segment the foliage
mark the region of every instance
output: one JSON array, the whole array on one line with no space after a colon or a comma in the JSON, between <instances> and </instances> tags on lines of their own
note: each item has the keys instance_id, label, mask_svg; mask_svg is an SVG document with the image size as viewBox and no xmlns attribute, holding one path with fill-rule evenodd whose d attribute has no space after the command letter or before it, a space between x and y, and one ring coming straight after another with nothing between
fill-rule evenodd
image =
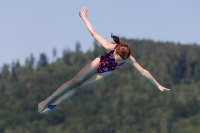
<instances>
[{"instance_id":1,"label":"foliage","mask_svg":"<svg viewBox=\"0 0 200 133\"><path fill-rule=\"evenodd\" d=\"M137 70L126 64L119 68L109 77L105 80L95 85L82 90L66 101L57 107L49 115L42 115L37 112L37 104L46 98L61 85L72 78L78 71L93 59L106 51L94 41L94 49L83 53L80 48L80 43L76 43L76 51L64 50L63 56L49 63L47 57L43 52L40 56L38 63L34 65L36 61L33 55L27 59L24 66L21 66L19 62L13 62L10 70L9 65L4 64L0 74L0 132L3 133L85 133L169 133L195 133L200 131L200 92L199 88L200 84L200 76L198 73L200 70L200 46L196 45L187 45L177 44L170 42L155 42L151 40L145 40L125 39L124 37L123 41L131 46L132 54L140 65L151 73L159 83L171 89L171 92L161 92L137 72ZM54 59L57 53L55 47L52 54Z\"/></svg>"}]
</instances>

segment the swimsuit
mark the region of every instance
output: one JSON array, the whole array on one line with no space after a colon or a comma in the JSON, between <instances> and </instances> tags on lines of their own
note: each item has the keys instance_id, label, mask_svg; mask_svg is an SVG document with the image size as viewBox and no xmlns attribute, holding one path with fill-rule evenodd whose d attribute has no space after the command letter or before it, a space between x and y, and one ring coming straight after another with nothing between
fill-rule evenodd
<instances>
[{"instance_id":1,"label":"swimsuit","mask_svg":"<svg viewBox=\"0 0 200 133\"><path fill-rule=\"evenodd\" d=\"M100 63L97 70L97 73L101 73L111 71L113 71L117 68L123 64L125 63L117 63L114 58L113 55L114 49L109 52L102 55L101 55L100 59Z\"/></svg>"}]
</instances>

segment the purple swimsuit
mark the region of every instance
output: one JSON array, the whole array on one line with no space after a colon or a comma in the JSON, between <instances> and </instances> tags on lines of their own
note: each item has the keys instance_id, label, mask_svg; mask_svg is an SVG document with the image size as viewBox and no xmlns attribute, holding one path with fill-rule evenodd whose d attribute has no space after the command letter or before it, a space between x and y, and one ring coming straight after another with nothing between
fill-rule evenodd
<instances>
[{"instance_id":1,"label":"purple swimsuit","mask_svg":"<svg viewBox=\"0 0 200 133\"><path fill-rule=\"evenodd\" d=\"M113 71L117 68L123 64L124 63L117 63L114 58L113 55L114 49L109 52L102 55L101 55L100 59L100 63L97 70L97 73L101 73L111 71Z\"/></svg>"}]
</instances>

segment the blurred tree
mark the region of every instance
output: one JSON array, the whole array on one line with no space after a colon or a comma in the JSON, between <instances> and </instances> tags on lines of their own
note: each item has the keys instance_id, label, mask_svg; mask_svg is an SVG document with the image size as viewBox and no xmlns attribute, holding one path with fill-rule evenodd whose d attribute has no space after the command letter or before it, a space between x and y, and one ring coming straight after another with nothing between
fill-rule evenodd
<instances>
[{"instance_id":1,"label":"blurred tree","mask_svg":"<svg viewBox=\"0 0 200 133\"><path fill-rule=\"evenodd\" d=\"M71 53L69 49L64 49L63 51L63 55L62 59L64 63L68 65L73 65L71 63L70 56L71 58Z\"/></svg>"},{"instance_id":2,"label":"blurred tree","mask_svg":"<svg viewBox=\"0 0 200 133\"><path fill-rule=\"evenodd\" d=\"M6 79L8 77L9 73L9 68L7 64L4 64L2 70L1 75L2 79Z\"/></svg>"},{"instance_id":3,"label":"blurred tree","mask_svg":"<svg viewBox=\"0 0 200 133\"><path fill-rule=\"evenodd\" d=\"M11 74L11 81L14 82L18 80L17 73L16 63L14 62L12 63Z\"/></svg>"},{"instance_id":4,"label":"blurred tree","mask_svg":"<svg viewBox=\"0 0 200 133\"><path fill-rule=\"evenodd\" d=\"M17 60L15 64L16 70L17 70L17 74L18 74L22 73L20 72L21 70L21 66L19 60Z\"/></svg>"},{"instance_id":5,"label":"blurred tree","mask_svg":"<svg viewBox=\"0 0 200 133\"><path fill-rule=\"evenodd\" d=\"M76 42L75 49L75 53L77 53L81 52L81 44L78 42Z\"/></svg>"},{"instance_id":6,"label":"blurred tree","mask_svg":"<svg viewBox=\"0 0 200 133\"><path fill-rule=\"evenodd\" d=\"M40 53L40 56L37 68L41 68L47 66L48 64L48 60L46 54L42 53L41 55Z\"/></svg>"},{"instance_id":7,"label":"blurred tree","mask_svg":"<svg viewBox=\"0 0 200 133\"><path fill-rule=\"evenodd\" d=\"M33 55L31 53L30 57L25 60L25 64L24 68L26 72L26 75L28 73L32 73L34 69L35 59Z\"/></svg>"},{"instance_id":8,"label":"blurred tree","mask_svg":"<svg viewBox=\"0 0 200 133\"><path fill-rule=\"evenodd\" d=\"M56 61L56 59L55 59L57 55L57 50L54 46L53 51L53 60Z\"/></svg>"}]
</instances>

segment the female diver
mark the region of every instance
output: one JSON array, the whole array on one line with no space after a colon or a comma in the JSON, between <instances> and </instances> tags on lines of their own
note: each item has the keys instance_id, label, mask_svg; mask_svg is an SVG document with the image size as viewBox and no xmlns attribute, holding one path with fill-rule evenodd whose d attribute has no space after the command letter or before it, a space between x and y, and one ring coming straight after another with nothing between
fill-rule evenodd
<instances>
[{"instance_id":1,"label":"female diver","mask_svg":"<svg viewBox=\"0 0 200 133\"><path fill-rule=\"evenodd\" d=\"M45 100L38 104L38 112L42 114L47 114L57 105L61 103L70 97L82 88L93 85L99 82L107 77L113 73L115 69L122 65L122 64L127 63L131 65L136 68L139 72L159 89L162 91L167 91L171 90L160 85L147 70L143 69L136 61L132 55L131 57L131 52L129 46L121 41L118 37L111 34L111 36L115 42L117 44L113 44L109 42L103 38L96 32L87 18L87 9L85 6L79 13L80 18L85 22L87 28L96 41L98 41L105 49L111 51L98 57L81 69L77 75L73 78L62 85L50 96Z\"/></svg>"}]
</instances>

